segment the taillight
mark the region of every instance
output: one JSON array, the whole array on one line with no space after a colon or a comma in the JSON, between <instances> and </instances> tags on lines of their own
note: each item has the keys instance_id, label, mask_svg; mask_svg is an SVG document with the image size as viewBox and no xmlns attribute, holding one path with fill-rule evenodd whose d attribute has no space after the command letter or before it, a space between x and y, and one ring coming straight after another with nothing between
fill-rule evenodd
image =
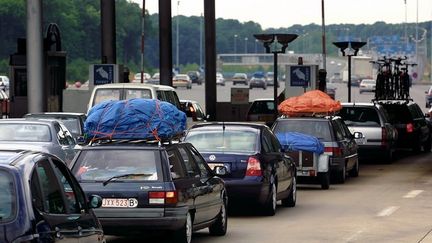
<instances>
[{"instance_id":1,"label":"taillight","mask_svg":"<svg viewBox=\"0 0 432 243\"><path fill-rule=\"evenodd\" d=\"M262 172L260 162L256 157L249 157L246 172L246 176L262 176Z\"/></svg>"},{"instance_id":2,"label":"taillight","mask_svg":"<svg viewBox=\"0 0 432 243\"><path fill-rule=\"evenodd\" d=\"M414 130L414 125L412 123L408 123L406 126L406 132L408 133L412 133Z\"/></svg>"},{"instance_id":3,"label":"taillight","mask_svg":"<svg viewBox=\"0 0 432 243\"><path fill-rule=\"evenodd\" d=\"M325 147L324 152L329 153L330 153L330 155L334 156L338 156L342 155L342 149L338 147Z\"/></svg>"},{"instance_id":4,"label":"taillight","mask_svg":"<svg viewBox=\"0 0 432 243\"><path fill-rule=\"evenodd\" d=\"M177 192L175 191L169 191L165 192L153 191L154 192L149 192L149 204L174 204L178 202L177 196Z\"/></svg>"},{"instance_id":5,"label":"taillight","mask_svg":"<svg viewBox=\"0 0 432 243\"><path fill-rule=\"evenodd\" d=\"M383 146L387 145L387 133L385 128L382 128L381 145Z\"/></svg>"}]
</instances>

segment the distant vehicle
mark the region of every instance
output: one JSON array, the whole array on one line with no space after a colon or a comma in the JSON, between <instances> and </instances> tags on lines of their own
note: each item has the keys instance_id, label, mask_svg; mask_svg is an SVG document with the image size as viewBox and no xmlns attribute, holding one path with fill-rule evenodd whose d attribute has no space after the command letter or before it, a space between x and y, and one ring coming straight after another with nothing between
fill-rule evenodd
<instances>
[{"instance_id":1,"label":"distant vehicle","mask_svg":"<svg viewBox=\"0 0 432 243\"><path fill-rule=\"evenodd\" d=\"M162 85L156 85L136 83L115 83L111 84L98 85L93 89L88 105L88 111L95 105L105 101L112 100L125 100L135 98L141 98L156 99L168 102L175 105L179 109L181 109L179 99L175 90L173 87Z\"/></svg>"},{"instance_id":2,"label":"distant vehicle","mask_svg":"<svg viewBox=\"0 0 432 243\"><path fill-rule=\"evenodd\" d=\"M363 141L358 143L360 158L368 158L372 156L378 156L390 163L393 159L393 155L396 148L396 144L398 133L395 127L391 125L386 111L385 111L384 107L376 103L342 103L343 108L338 114L344 121L352 133L357 132L361 132L364 137Z\"/></svg>"},{"instance_id":3,"label":"distant vehicle","mask_svg":"<svg viewBox=\"0 0 432 243\"><path fill-rule=\"evenodd\" d=\"M272 129L275 134L290 132L298 132L316 137L325 145L325 153L330 156L330 163L331 175L340 183L345 183L347 172L353 177L357 177L359 174L359 169L358 154L357 152L358 146L355 140L364 136L359 132L352 134L341 118L337 116L327 116L323 117L319 116L312 116L308 117L279 117L274 123Z\"/></svg>"},{"instance_id":4,"label":"distant vehicle","mask_svg":"<svg viewBox=\"0 0 432 243\"><path fill-rule=\"evenodd\" d=\"M334 85L330 83L327 83L326 86L326 93L333 99L335 99L336 94L336 90L338 88Z\"/></svg>"},{"instance_id":5,"label":"distant vehicle","mask_svg":"<svg viewBox=\"0 0 432 243\"><path fill-rule=\"evenodd\" d=\"M193 83L197 83L199 85L203 84L202 83L202 79L200 77L200 73L197 71L191 71L187 72L187 74L188 75L192 82Z\"/></svg>"},{"instance_id":6,"label":"distant vehicle","mask_svg":"<svg viewBox=\"0 0 432 243\"><path fill-rule=\"evenodd\" d=\"M263 72L255 72L249 82L249 88L251 89L255 87L263 88L265 90L267 87L267 81Z\"/></svg>"},{"instance_id":7,"label":"distant vehicle","mask_svg":"<svg viewBox=\"0 0 432 243\"><path fill-rule=\"evenodd\" d=\"M225 80L222 73L218 72L216 74L216 84L218 85L225 86Z\"/></svg>"},{"instance_id":8,"label":"distant vehicle","mask_svg":"<svg viewBox=\"0 0 432 243\"><path fill-rule=\"evenodd\" d=\"M197 122L204 122L208 119L207 118L203 110L198 102L193 100L180 100L180 102L184 112L185 112L187 117L192 119L192 121Z\"/></svg>"},{"instance_id":9,"label":"distant vehicle","mask_svg":"<svg viewBox=\"0 0 432 243\"><path fill-rule=\"evenodd\" d=\"M233 85L237 85L235 84L241 83L245 85L248 85L248 81L247 74L245 73L235 73L232 78Z\"/></svg>"},{"instance_id":10,"label":"distant vehicle","mask_svg":"<svg viewBox=\"0 0 432 243\"><path fill-rule=\"evenodd\" d=\"M264 122L268 125L269 125L274 122L275 118L275 113L274 100L269 98L262 98L260 99L255 99L251 104L248 110L246 118L246 121L255 121Z\"/></svg>"},{"instance_id":11,"label":"distant vehicle","mask_svg":"<svg viewBox=\"0 0 432 243\"><path fill-rule=\"evenodd\" d=\"M431 85L427 91L425 91L426 96L425 94L425 106L426 108L430 108L432 103L432 87Z\"/></svg>"},{"instance_id":12,"label":"distant vehicle","mask_svg":"<svg viewBox=\"0 0 432 243\"><path fill-rule=\"evenodd\" d=\"M265 76L266 80L268 86L273 86L274 84L274 73L272 72L267 72ZM279 87L279 81L277 84L277 87Z\"/></svg>"},{"instance_id":13,"label":"distant vehicle","mask_svg":"<svg viewBox=\"0 0 432 243\"><path fill-rule=\"evenodd\" d=\"M227 170L221 166L211 169L196 149L189 143L178 142L174 143L164 142L159 145L153 141L148 142L129 140L95 143L80 150L72 164L72 172L79 182L87 195L99 194L102 198L102 207L94 210L106 234L117 235L129 235L135 233L140 233L144 230L155 231L170 231L173 239L169 242L191 243L192 232L199 229L208 228L211 235L222 236L226 234L227 228L227 210L228 196L223 180L217 176L223 176Z\"/></svg>"},{"instance_id":14,"label":"distant vehicle","mask_svg":"<svg viewBox=\"0 0 432 243\"><path fill-rule=\"evenodd\" d=\"M24 118L34 118L49 119L53 119L61 121L67 128L74 138L76 139L81 136L84 136L84 123L86 119L86 114L82 113L60 112L44 112L42 113L29 113L25 115L24 114Z\"/></svg>"},{"instance_id":15,"label":"distant vehicle","mask_svg":"<svg viewBox=\"0 0 432 243\"><path fill-rule=\"evenodd\" d=\"M132 83L140 83L141 81L141 73L139 72L134 75L134 80L133 78ZM146 73L143 73L143 82L147 82L150 78L151 80L151 78L150 74Z\"/></svg>"},{"instance_id":16,"label":"distant vehicle","mask_svg":"<svg viewBox=\"0 0 432 243\"><path fill-rule=\"evenodd\" d=\"M358 76L354 75L352 75L351 78L351 85L352 87L356 87L360 86L360 82L362 81L362 78Z\"/></svg>"},{"instance_id":17,"label":"distant vehicle","mask_svg":"<svg viewBox=\"0 0 432 243\"><path fill-rule=\"evenodd\" d=\"M182 87L186 87L184 88L191 89L192 87L192 82L188 75L186 74L178 74L173 77L173 81L172 83L174 88Z\"/></svg>"},{"instance_id":18,"label":"distant vehicle","mask_svg":"<svg viewBox=\"0 0 432 243\"><path fill-rule=\"evenodd\" d=\"M376 84L376 80L372 79L363 79L359 85L359 93L362 94L364 92L375 92Z\"/></svg>"},{"instance_id":19,"label":"distant vehicle","mask_svg":"<svg viewBox=\"0 0 432 243\"><path fill-rule=\"evenodd\" d=\"M65 164L58 157L45 153L16 149L10 150L0 150L0 242L97 242L102 243L106 242L101 225L94 213L93 209L101 206L102 201L101 197L95 195L85 196L82 189Z\"/></svg>"},{"instance_id":20,"label":"distant vehicle","mask_svg":"<svg viewBox=\"0 0 432 243\"><path fill-rule=\"evenodd\" d=\"M0 76L0 89L5 90L9 90L10 86L9 88L10 84L9 79L7 76Z\"/></svg>"},{"instance_id":21,"label":"distant vehicle","mask_svg":"<svg viewBox=\"0 0 432 243\"><path fill-rule=\"evenodd\" d=\"M154 84L159 85L160 83L160 73L154 73L152 77L148 80L147 81L148 84Z\"/></svg>"},{"instance_id":22,"label":"distant vehicle","mask_svg":"<svg viewBox=\"0 0 432 243\"><path fill-rule=\"evenodd\" d=\"M0 119L4 118L8 118L9 117L10 109L10 101L8 96L6 92L2 89L0 89Z\"/></svg>"},{"instance_id":23,"label":"distant vehicle","mask_svg":"<svg viewBox=\"0 0 432 243\"><path fill-rule=\"evenodd\" d=\"M397 148L411 148L415 152L419 152L422 148L426 152L431 151L432 144L432 133L429 126L429 123L426 119L421 109L418 104L411 100L380 100L376 102L383 106L389 117L389 122L398 130Z\"/></svg>"},{"instance_id":24,"label":"distant vehicle","mask_svg":"<svg viewBox=\"0 0 432 243\"><path fill-rule=\"evenodd\" d=\"M52 154L69 164L73 159L78 148L74 139L66 127L61 122L54 120L42 120L17 118L15 119L4 119L0 120L0 149L23 149L44 152Z\"/></svg>"},{"instance_id":25,"label":"distant vehicle","mask_svg":"<svg viewBox=\"0 0 432 243\"><path fill-rule=\"evenodd\" d=\"M271 216L276 213L276 205L278 200L282 200L282 205L286 207L294 207L296 203L297 190L296 177L296 168L291 158L284 155L280 143L268 127L262 124L227 122L213 122L197 124L191 127L186 134L185 141L192 143L202 155L210 167L223 167L227 169L227 174L223 176L227 189L229 197L229 203L239 203L256 204L261 205L260 209L266 214Z\"/></svg>"}]
</instances>

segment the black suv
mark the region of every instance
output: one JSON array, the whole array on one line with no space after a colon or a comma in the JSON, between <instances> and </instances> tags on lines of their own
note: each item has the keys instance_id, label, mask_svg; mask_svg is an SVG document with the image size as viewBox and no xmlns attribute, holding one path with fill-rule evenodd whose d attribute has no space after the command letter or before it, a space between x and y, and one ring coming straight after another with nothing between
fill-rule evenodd
<instances>
[{"instance_id":1,"label":"black suv","mask_svg":"<svg viewBox=\"0 0 432 243\"><path fill-rule=\"evenodd\" d=\"M211 170L199 152L189 143L156 143L128 140L93 143L79 151L72 164L72 171L88 195L96 194L102 197L102 207L94 211L103 225L105 234L121 235L133 233L140 233L144 230L168 230L173 232L173 242L191 242L192 231L208 227L211 235L225 235L227 228L227 216L226 211L227 195L224 183L216 174L225 175L225 167L217 167Z\"/></svg>"},{"instance_id":2,"label":"black suv","mask_svg":"<svg viewBox=\"0 0 432 243\"><path fill-rule=\"evenodd\" d=\"M410 148L414 151L421 151L422 147L424 151L431 151L431 133L428 122L418 104L411 100L380 100L376 101L384 107L388 114L390 123L394 125L398 132L397 147L400 148Z\"/></svg>"}]
</instances>

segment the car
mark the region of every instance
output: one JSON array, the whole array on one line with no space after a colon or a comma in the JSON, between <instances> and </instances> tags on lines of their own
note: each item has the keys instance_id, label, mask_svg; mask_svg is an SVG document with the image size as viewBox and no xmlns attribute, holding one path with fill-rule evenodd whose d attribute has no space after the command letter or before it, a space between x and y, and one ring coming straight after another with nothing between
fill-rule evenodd
<instances>
[{"instance_id":1,"label":"car","mask_svg":"<svg viewBox=\"0 0 432 243\"><path fill-rule=\"evenodd\" d=\"M351 86L354 87L359 87L361 81L362 81L361 77L360 77L356 75L351 75Z\"/></svg>"},{"instance_id":2,"label":"car","mask_svg":"<svg viewBox=\"0 0 432 243\"><path fill-rule=\"evenodd\" d=\"M76 140L80 137L84 136L84 123L86 119L87 115L83 113L61 112L44 112L40 113L29 113L24 115L24 118L55 119L61 121L66 127L72 135Z\"/></svg>"},{"instance_id":3,"label":"car","mask_svg":"<svg viewBox=\"0 0 432 243\"><path fill-rule=\"evenodd\" d=\"M11 148L18 149L24 149L44 152L52 154L69 164L75 156L76 151L79 147L69 131L61 122L54 120L42 120L18 118L12 119L0 119L0 149L7 149Z\"/></svg>"},{"instance_id":4,"label":"car","mask_svg":"<svg viewBox=\"0 0 432 243\"><path fill-rule=\"evenodd\" d=\"M249 89L256 88L263 88L265 91L267 88L267 82L265 78L263 77L252 77L249 82Z\"/></svg>"},{"instance_id":5,"label":"car","mask_svg":"<svg viewBox=\"0 0 432 243\"><path fill-rule=\"evenodd\" d=\"M248 85L248 81L247 74L245 73L235 73L232 78L233 85L237 85L235 84L241 83L245 85Z\"/></svg>"},{"instance_id":6,"label":"car","mask_svg":"<svg viewBox=\"0 0 432 243\"><path fill-rule=\"evenodd\" d=\"M202 79L200 77L200 73L197 71L190 71L186 73L188 74L186 75L188 75L192 82L193 83L197 83L198 85L202 85Z\"/></svg>"},{"instance_id":7,"label":"car","mask_svg":"<svg viewBox=\"0 0 432 243\"><path fill-rule=\"evenodd\" d=\"M432 103L432 87L431 85L427 91L425 91L425 106L426 108L430 108Z\"/></svg>"},{"instance_id":8,"label":"car","mask_svg":"<svg viewBox=\"0 0 432 243\"><path fill-rule=\"evenodd\" d=\"M207 119L207 117L204 112L200 105L197 101L191 100L180 100L180 102L184 112L185 112L187 117L192 119L193 122L205 122Z\"/></svg>"},{"instance_id":9,"label":"car","mask_svg":"<svg viewBox=\"0 0 432 243\"><path fill-rule=\"evenodd\" d=\"M216 85L226 86L225 85L225 80L223 74L219 72L217 72L216 75Z\"/></svg>"},{"instance_id":10,"label":"car","mask_svg":"<svg viewBox=\"0 0 432 243\"><path fill-rule=\"evenodd\" d=\"M58 157L45 153L18 149L8 150L0 149L0 242L96 242L105 243L105 237L100 223L93 211L102 204L102 198L96 195L85 196L82 189L65 164Z\"/></svg>"},{"instance_id":11,"label":"car","mask_svg":"<svg viewBox=\"0 0 432 243\"><path fill-rule=\"evenodd\" d=\"M376 82L376 80L372 79L363 79L359 85L359 93L362 94L364 92L375 92Z\"/></svg>"},{"instance_id":12,"label":"car","mask_svg":"<svg viewBox=\"0 0 432 243\"><path fill-rule=\"evenodd\" d=\"M0 89L0 119L4 118L8 118L9 117L10 109L10 101L7 93L2 89Z\"/></svg>"},{"instance_id":13,"label":"car","mask_svg":"<svg viewBox=\"0 0 432 243\"><path fill-rule=\"evenodd\" d=\"M398 137L396 145L398 149L411 149L415 152L421 151L422 149L426 152L431 151L431 144L432 140L431 135L432 133L430 129L429 124L418 104L412 100L377 100L376 102L384 107L389 117L389 122L398 130Z\"/></svg>"},{"instance_id":14,"label":"car","mask_svg":"<svg viewBox=\"0 0 432 243\"><path fill-rule=\"evenodd\" d=\"M87 114L91 108L97 104L101 103L108 100L125 100L135 98L142 98L157 99L162 101L166 101L175 105L179 109L181 108L178 96L174 88L169 86L163 85L156 85L136 83L114 83L110 84L99 85L95 86L93 90L89 100Z\"/></svg>"},{"instance_id":15,"label":"car","mask_svg":"<svg viewBox=\"0 0 432 243\"><path fill-rule=\"evenodd\" d=\"M265 76L266 80L268 86L274 86L274 72L267 72ZM279 87L279 82L277 82L277 87Z\"/></svg>"},{"instance_id":16,"label":"car","mask_svg":"<svg viewBox=\"0 0 432 243\"><path fill-rule=\"evenodd\" d=\"M0 89L5 90L9 90L10 82L8 77L6 76L0 76Z\"/></svg>"},{"instance_id":17,"label":"car","mask_svg":"<svg viewBox=\"0 0 432 243\"><path fill-rule=\"evenodd\" d=\"M269 98L261 98L259 99L255 99L251 104L249 107L246 118L246 121L263 122L264 122L268 125L272 125L271 124L275 119L275 109L274 100Z\"/></svg>"},{"instance_id":18,"label":"car","mask_svg":"<svg viewBox=\"0 0 432 243\"><path fill-rule=\"evenodd\" d=\"M326 91L325 93L329 95L332 99L335 99L336 93L336 89L338 88L334 85L330 83L327 83L326 86Z\"/></svg>"},{"instance_id":19,"label":"car","mask_svg":"<svg viewBox=\"0 0 432 243\"><path fill-rule=\"evenodd\" d=\"M102 141L82 148L78 153L71 166L73 174L79 182L87 195L96 194L102 196L102 207L94 210L104 229L105 234L112 235L126 235L138 233L145 231L172 231L173 242L186 243L191 242L192 231L208 227L211 235L221 236L226 234L227 228L227 217L226 208L228 197L223 180L217 175L224 175L224 168L220 167L211 170L195 147L189 143L171 141L162 141L159 145L157 140L144 140L125 139L119 140Z\"/></svg>"},{"instance_id":20,"label":"car","mask_svg":"<svg viewBox=\"0 0 432 243\"><path fill-rule=\"evenodd\" d=\"M146 83L150 84L154 84L159 85L160 83L160 73L154 73L152 77L148 80L147 81Z\"/></svg>"},{"instance_id":21,"label":"car","mask_svg":"<svg viewBox=\"0 0 432 243\"><path fill-rule=\"evenodd\" d=\"M260 211L269 216L275 215L276 211L276 204L278 200L282 200L282 205L288 207L295 207L297 195L296 182L296 168L291 158L285 155L279 142L276 137L266 125L249 123L233 122L209 122L195 125L188 129L184 141L189 142L196 147L211 168L220 166L226 168L228 173L221 177L224 179L229 197L230 206L239 203L245 203L260 206Z\"/></svg>"},{"instance_id":22,"label":"car","mask_svg":"<svg viewBox=\"0 0 432 243\"><path fill-rule=\"evenodd\" d=\"M141 83L141 72L139 72L134 75L134 80L133 78L132 83ZM143 82L145 83L149 80L151 79L151 75L148 73L143 73Z\"/></svg>"},{"instance_id":23,"label":"car","mask_svg":"<svg viewBox=\"0 0 432 243\"><path fill-rule=\"evenodd\" d=\"M192 87L192 82L188 75L186 74L178 74L173 77L173 81L172 83L174 88L183 87L188 88L186 89L191 89Z\"/></svg>"},{"instance_id":24,"label":"car","mask_svg":"<svg viewBox=\"0 0 432 243\"><path fill-rule=\"evenodd\" d=\"M290 132L297 132L316 137L324 144L324 148L325 154L329 155L331 173L330 174L335 180L336 182L345 183L347 172L353 177L359 176L358 146L355 140L363 136L359 131L352 134L340 116L318 116L310 115L312 116L296 117L288 117L282 116L275 120L271 130L276 134Z\"/></svg>"},{"instance_id":25,"label":"car","mask_svg":"<svg viewBox=\"0 0 432 243\"><path fill-rule=\"evenodd\" d=\"M363 141L358 143L358 149L360 159L369 158L376 158L377 156L384 159L385 161L390 162L393 160L393 156L396 149L396 144L398 133L395 127L390 122L386 111L383 106L377 103L342 103L342 108L338 114L344 121L352 133L357 132L361 132L364 137Z\"/></svg>"}]
</instances>

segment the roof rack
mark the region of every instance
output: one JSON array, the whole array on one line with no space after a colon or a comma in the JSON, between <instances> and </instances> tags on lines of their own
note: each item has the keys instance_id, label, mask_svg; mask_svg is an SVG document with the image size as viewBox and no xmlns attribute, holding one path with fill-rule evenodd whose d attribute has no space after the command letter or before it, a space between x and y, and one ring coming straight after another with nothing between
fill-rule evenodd
<instances>
[{"instance_id":1,"label":"roof rack","mask_svg":"<svg viewBox=\"0 0 432 243\"><path fill-rule=\"evenodd\" d=\"M184 132L181 133L177 134L176 134L170 137L162 137L154 138L156 137L148 138L97 138L91 139L89 143L89 146L106 144L120 144L124 143L133 144L158 144L158 146L162 146L162 144L171 144L174 142L180 142L181 140L184 136Z\"/></svg>"},{"instance_id":2,"label":"roof rack","mask_svg":"<svg viewBox=\"0 0 432 243\"><path fill-rule=\"evenodd\" d=\"M377 103L389 101L394 102L407 103L411 101L413 101L413 99L411 98L406 98L404 99L371 99L372 103Z\"/></svg>"}]
</instances>

